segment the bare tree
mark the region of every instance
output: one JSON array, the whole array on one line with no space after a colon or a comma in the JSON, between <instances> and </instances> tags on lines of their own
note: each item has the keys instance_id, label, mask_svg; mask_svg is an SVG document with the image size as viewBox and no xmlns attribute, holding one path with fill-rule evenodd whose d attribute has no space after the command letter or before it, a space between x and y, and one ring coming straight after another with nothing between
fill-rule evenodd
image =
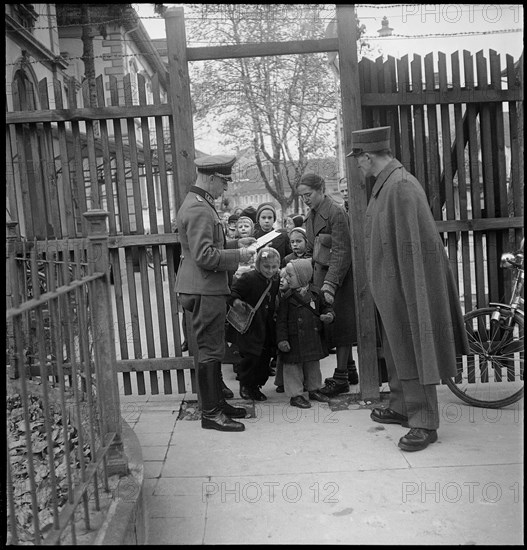
<instances>
[{"instance_id":1,"label":"bare tree","mask_svg":"<svg viewBox=\"0 0 527 550\"><path fill-rule=\"evenodd\" d=\"M196 63L191 68L191 81L196 120L211 120L217 122L218 130L225 136L221 144L243 150L251 147L260 177L269 193L278 201L284 212L296 197L296 186L310 159L335 155L336 107L336 85L325 54L304 54L291 56L266 56L255 58L242 58ZM335 7L321 4L297 5L273 4L202 4L185 6L185 18L189 43L202 45L214 38L214 44L240 44L323 38L328 24L335 13Z\"/></svg>"}]
</instances>

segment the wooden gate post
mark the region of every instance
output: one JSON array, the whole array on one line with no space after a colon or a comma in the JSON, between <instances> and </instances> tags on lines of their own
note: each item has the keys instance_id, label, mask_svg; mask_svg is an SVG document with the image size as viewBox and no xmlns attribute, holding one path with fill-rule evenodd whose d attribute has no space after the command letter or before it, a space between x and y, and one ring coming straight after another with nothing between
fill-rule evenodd
<instances>
[{"instance_id":1,"label":"wooden gate post","mask_svg":"<svg viewBox=\"0 0 527 550\"><path fill-rule=\"evenodd\" d=\"M115 433L115 438L109 449L107 466L109 475L119 474L125 476L128 472L128 463L123 449L120 403L118 386L117 367L109 275L109 267L108 234L106 223L108 212L101 210L92 210L83 214L88 223L88 256L89 274L98 273L105 273L106 277L101 277L93 281L90 288L91 292L90 307L92 319L93 342L96 362L97 390L97 397L101 404L103 431L103 438L108 433Z\"/></svg>"},{"instance_id":2,"label":"wooden gate post","mask_svg":"<svg viewBox=\"0 0 527 550\"><path fill-rule=\"evenodd\" d=\"M16 229L18 224L17 221L6 222L7 229L6 242L6 309L9 309L19 304L20 300L18 293L18 271L16 263L16 242L18 238ZM19 359L15 351L16 347L13 320L9 318L6 323L7 338L9 351L10 363L8 366L8 378L15 379L19 377Z\"/></svg>"},{"instance_id":3,"label":"wooden gate post","mask_svg":"<svg viewBox=\"0 0 527 550\"><path fill-rule=\"evenodd\" d=\"M194 163L195 155L192 109L186 47L186 37L183 7L168 8L165 13L165 23L167 40L169 83L168 88L169 102L172 108L171 133L171 148L174 184L175 208L177 212L190 186L194 184L196 177L196 171Z\"/></svg>"},{"instance_id":4,"label":"wooden gate post","mask_svg":"<svg viewBox=\"0 0 527 550\"><path fill-rule=\"evenodd\" d=\"M364 216L367 205L367 196L365 180L352 157L346 157L346 162L352 247L352 259L356 308L361 395L363 399L380 399L376 337L375 308L367 280L364 247ZM361 106L357 49L357 28L354 5L337 5L337 30L339 46L339 65L342 105L344 140L344 155L351 150L352 138L351 133L362 128Z\"/></svg>"}]
</instances>

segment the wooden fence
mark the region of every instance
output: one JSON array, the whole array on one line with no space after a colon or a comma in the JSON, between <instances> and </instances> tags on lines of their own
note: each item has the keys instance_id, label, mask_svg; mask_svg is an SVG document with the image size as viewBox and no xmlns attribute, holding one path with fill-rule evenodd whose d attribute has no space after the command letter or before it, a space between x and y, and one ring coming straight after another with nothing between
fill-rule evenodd
<instances>
[{"instance_id":1,"label":"wooden fence","mask_svg":"<svg viewBox=\"0 0 527 550\"><path fill-rule=\"evenodd\" d=\"M418 178L426 191L433 214L445 242L454 272L457 277L465 311L486 306L489 301L499 301L510 295L509 273L499 268L501 252L518 249L523 232L523 136L520 131L521 117L518 104L523 98L521 63L506 55L506 69L502 70L500 56L491 50L488 60L481 51L474 56L465 50L460 63L459 51L452 54L449 66L444 53L429 54L423 59L415 54L411 63L408 58L371 61L364 58L359 65L363 127L373 127L387 125L392 127L392 150L407 169Z\"/></svg>"}]
</instances>

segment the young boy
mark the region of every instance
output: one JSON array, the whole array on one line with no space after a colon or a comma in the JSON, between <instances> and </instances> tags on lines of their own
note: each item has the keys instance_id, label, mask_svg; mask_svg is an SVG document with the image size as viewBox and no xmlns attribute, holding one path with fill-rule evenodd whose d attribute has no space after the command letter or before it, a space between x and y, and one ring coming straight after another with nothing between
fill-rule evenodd
<instances>
[{"instance_id":1,"label":"young boy","mask_svg":"<svg viewBox=\"0 0 527 550\"><path fill-rule=\"evenodd\" d=\"M325 301L320 290L310 283L313 272L311 259L296 259L289 262L286 267L286 280L290 287L281 299L278 311L276 325L278 348L282 356L285 394L290 398L290 405L301 408L310 408L311 404L307 398L328 403L329 399L318 391L322 384L322 377L320 367L320 360L328 355L327 348L321 334L323 325L331 323L335 316L332 308Z\"/></svg>"},{"instance_id":2,"label":"young boy","mask_svg":"<svg viewBox=\"0 0 527 550\"><path fill-rule=\"evenodd\" d=\"M252 237L254 236L254 223L250 217L242 215L238 219L236 223L236 231L239 238ZM253 269L254 269L255 261L249 261L247 262L240 262L238 268L233 276L233 280L238 278L244 273Z\"/></svg>"},{"instance_id":3,"label":"young boy","mask_svg":"<svg viewBox=\"0 0 527 550\"><path fill-rule=\"evenodd\" d=\"M269 377L269 362L275 351L276 344L275 335L276 326L274 317L279 286L279 280L278 275L280 263L280 255L276 250L270 247L264 247L259 250L255 263L255 268L242 274L239 278L234 278L228 304L233 305L240 300L247 303L254 308L270 283L270 288L260 306L256 312L250 327L244 334L236 333L236 342L242 359L237 368L237 373L240 384L240 396L244 399L263 401L268 398L259 390L267 381Z\"/></svg>"}]
</instances>

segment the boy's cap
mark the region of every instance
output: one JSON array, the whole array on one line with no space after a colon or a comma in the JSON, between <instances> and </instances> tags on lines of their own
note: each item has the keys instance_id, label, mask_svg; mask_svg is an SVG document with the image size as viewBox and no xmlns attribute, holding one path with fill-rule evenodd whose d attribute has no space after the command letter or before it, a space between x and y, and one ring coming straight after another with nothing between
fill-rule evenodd
<instances>
[{"instance_id":1,"label":"boy's cap","mask_svg":"<svg viewBox=\"0 0 527 550\"><path fill-rule=\"evenodd\" d=\"M249 206L243 210L240 215L240 217L243 216L249 217L255 224L257 220L256 215L256 210L253 206Z\"/></svg>"},{"instance_id":2,"label":"boy's cap","mask_svg":"<svg viewBox=\"0 0 527 550\"><path fill-rule=\"evenodd\" d=\"M294 232L295 233L299 233L304 239L307 243L307 234L305 229L301 227L296 227L289 231L289 238L291 238Z\"/></svg>"}]
</instances>

